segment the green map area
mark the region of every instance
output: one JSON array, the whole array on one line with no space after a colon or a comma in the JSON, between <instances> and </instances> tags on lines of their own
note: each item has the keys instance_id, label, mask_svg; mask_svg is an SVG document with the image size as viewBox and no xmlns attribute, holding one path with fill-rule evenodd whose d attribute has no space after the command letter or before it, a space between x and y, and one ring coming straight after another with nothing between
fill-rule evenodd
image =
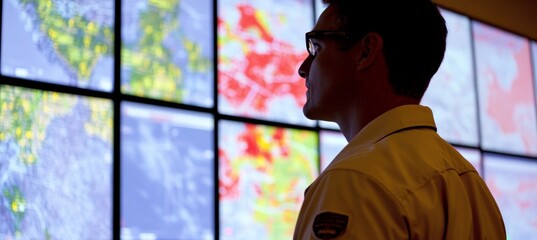
<instances>
[{"instance_id":1,"label":"green map area","mask_svg":"<svg viewBox=\"0 0 537 240\"><path fill-rule=\"evenodd\" d=\"M111 231L109 224L111 219L106 219L110 214L111 198L107 197L111 192L112 130L112 106L109 100L79 97L70 95L8 86L0 86L0 162L0 192L0 236L28 239L80 239L90 233L83 229L103 231L103 235ZM104 209L98 211L97 201ZM94 213L84 212L90 209L96 209ZM93 215L105 218L96 220Z\"/></svg>"},{"instance_id":2,"label":"green map area","mask_svg":"<svg viewBox=\"0 0 537 240\"><path fill-rule=\"evenodd\" d=\"M221 126L220 142L222 142L222 147L218 149L221 160L219 186L221 208L221 239L291 239L299 210L303 200L303 192L318 174L317 157L317 135L312 132L254 125L225 122Z\"/></svg>"},{"instance_id":3,"label":"green map area","mask_svg":"<svg viewBox=\"0 0 537 240\"><path fill-rule=\"evenodd\" d=\"M209 104L205 103L206 98L213 98L210 94L212 89L206 89L206 94L195 100L196 94L194 88L210 87L210 84L197 87L195 81L200 83L212 81L212 57L208 55L212 53L212 40L208 38L197 36L195 29L189 29L190 25L195 25L199 19L188 19L189 13L180 7L187 3L178 0L164 1L155 0L141 1L128 1L124 14L134 15L134 19L129 18L122 21L125 28L134 28L136 33L130 33L127 29L123 34L122 65L125 75L122 84L122 91L133 95L158 99L168 101L192 103L199 105L212 105L212 99ZM205 8L202 17L208 24L201 30L207 32L212 31L209 12ZM132 13L128 4L137 5L142 1L145 7Z\"/></svg>"},{"instance_id":4,"label":"green map area","mask_svg":"<svg viewBox=\"0 0 537 240\"><path fill-rule=\"evenodd\" d=\"M67 12L74 12L74 7L75 3L52 0L20 0L22 7L26 7L30 5L34 7L40 31L48 36L52 42L53 47L60 55L63 61L69 65L76 73L78 80L88 80L98 60L104 55L113 55L114 27L104 26L83 16L75 14L66 18ZM58 9L63 9L64 14Z\"/></svg>"}]
</instances>

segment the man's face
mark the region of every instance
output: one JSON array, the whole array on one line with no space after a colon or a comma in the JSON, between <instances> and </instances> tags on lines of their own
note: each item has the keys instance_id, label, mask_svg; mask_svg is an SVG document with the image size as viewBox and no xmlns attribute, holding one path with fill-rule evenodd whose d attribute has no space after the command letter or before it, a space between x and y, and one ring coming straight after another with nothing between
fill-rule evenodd
<instances>
[{"instance_id":1,"label":"man's face","mask_svg":"<svg viewBox=\"0 0 537 240\"><path fill-rule=\"evenodd\" d=\"M323 37L310 39L312 43L317 49L315 56L310 55L304 61L298 70L301 77L305 78L307 89L307 101L303 108L304 115L311 119L333 121L337 119L340 114L344 114L346 108L348 107L353 95L359 93L353 92L354 86L351 80L355 78L355 52L341 50L338 41L333 38ZM330 5L321 15L313 31L338 31L336 11L335 6Z\"/></svg>"}]
</instances>

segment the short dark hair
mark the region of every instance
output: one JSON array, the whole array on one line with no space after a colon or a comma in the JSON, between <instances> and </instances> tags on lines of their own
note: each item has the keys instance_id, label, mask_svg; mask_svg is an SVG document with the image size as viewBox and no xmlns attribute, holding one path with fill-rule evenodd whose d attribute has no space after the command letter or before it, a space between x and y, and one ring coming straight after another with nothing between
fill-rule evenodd
<instances>
[{"instance_id":1,"label":"short dark hair","mask_svg":"<svg viewBox=\"0 0 537 240\"><path fill-rule=\"evenodd\" d=\"M429 84L432 77L438 70L443 59L446 46L447 29L443 18L437 6L429 0L412 0L408 1L396 0L323 0L324 3L335 5L337 12L337 17L340 30L349 32L362 36L370 32L377 32L384 40L384 53L389 71L389 81L397 94L411 97L417 99L421 99Z\"/></svg>"}]
</instances>

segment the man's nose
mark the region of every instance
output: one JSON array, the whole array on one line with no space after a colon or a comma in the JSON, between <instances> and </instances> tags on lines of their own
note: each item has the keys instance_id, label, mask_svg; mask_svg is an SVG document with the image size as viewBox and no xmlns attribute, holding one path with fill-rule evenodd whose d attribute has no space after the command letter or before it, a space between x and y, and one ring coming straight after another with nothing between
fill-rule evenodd
<instances>
[{"instance_id":1,"label":"man's nose","mask_svg":"<svg viewBox=\"0 0 537 240\"><path fill-rule=\"evenodd\" d=\"M313 62L313 57L310 55L308 55L308 56L303 62L300 66L298 72L299 75L303 78L307 78L311 66L312 60Z\"/></svg>"}]
</instances>

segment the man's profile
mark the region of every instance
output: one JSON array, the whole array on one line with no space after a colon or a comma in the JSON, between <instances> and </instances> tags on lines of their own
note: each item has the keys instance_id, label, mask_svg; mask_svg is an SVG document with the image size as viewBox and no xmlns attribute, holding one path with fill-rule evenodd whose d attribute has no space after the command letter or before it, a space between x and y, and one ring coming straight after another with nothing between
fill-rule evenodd
<instances>
[{"instance_id":1,"label":"man's profile","mask_svg":"<svg viewBox=\"0 0 537 240\"><path fill-rule=\"evenodd\" d=\"M307 101L303 109L307 118L336 122L349 143L305 192L305 198L295 229L294 239L505 239L505 229L500 211L489 190L472 165L436 133L436 127L431 110L419 104L431 79L441 64L445 51L447 31L444 20L436 6L428 0L401 1L397 0L324 0L329 6L321 15L313 30L305 34L306 44L309 54L300 67L299 73L305 80L307 88Z\"/></svg>"}]
</instances>

